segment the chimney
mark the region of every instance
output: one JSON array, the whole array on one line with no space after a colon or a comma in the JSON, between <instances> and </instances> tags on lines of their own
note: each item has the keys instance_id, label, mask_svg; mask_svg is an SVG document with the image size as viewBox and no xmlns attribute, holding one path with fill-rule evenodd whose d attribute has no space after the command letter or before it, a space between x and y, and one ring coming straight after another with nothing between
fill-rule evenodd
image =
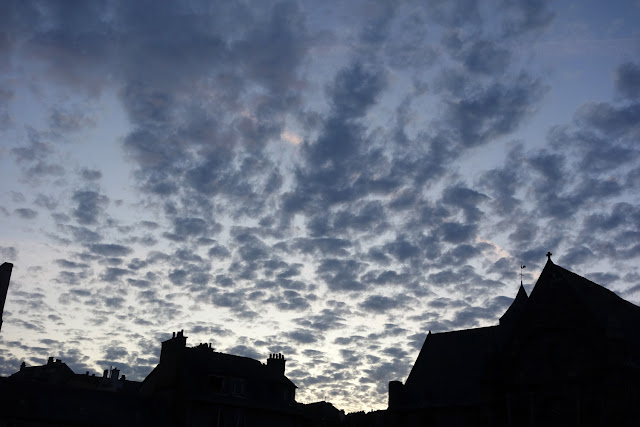
<instances>
[{"instance_id":1,"label":"chimney","mask_svg":"<svg viewBox=\"0 0 640 427\"><path fill-rule=\"evenodd\" d=\"M105 379L109 378L108 377L109 370L107 369L105 370L104 370L103 374L103 378Z\"/></svg>"},{"instance_id":2,"label":"chimney","mask_svg":"<svg viewBox=\"0 0 640 427\"><path fill-rule=\"evenodd\" d=\"M388 408L394 409L398 407L403 404L406 400L406 394L404 386L402 382L398 381L390 381L388 387Z\"/></svg>"},{"instance_id":3,"label":"chimney","mask_svg":"<svg viewBox=\"0 0 640 427\"><path fill-rule=\"evenodd\" d=\"M49 357L48 360L47 365L52 365L54 363L54 359L53 357Z\"/></svg>"},{"instance_id":4,"label":"chimney","mask_svg":"<svg viewBox=\"0 0 640 427\"><path fill-rule=\"evenodd\" d=\"M278 353L279 354L270 354L267 362L267 366L280 374L284 375L285 371L285 366L286 360L282 354Z\"/></svg>"},{"instance_id":5,"label":"chimney","mask_svg":"<svg viewBox=\"0 0 640 427\"><path fill-rule=\"evenodd\" d=\"M183 351L186 346L186 341L187 337L185 337L182 330L177 333L177 335L174 331L172 338L166 341L162 342L160 358L160 364L169 364L176 363Z\"/></svg>"},{"instance_id":6,"label":"chimney","mask_svg":"<svg viewBox=\"0 0 640 427\"><path fill-rule=\"evenodd\" d=\"M2 315L8 290L13 264L5 262L0 267L0 331L2 326Z\"/></svg>"}]
</instances>

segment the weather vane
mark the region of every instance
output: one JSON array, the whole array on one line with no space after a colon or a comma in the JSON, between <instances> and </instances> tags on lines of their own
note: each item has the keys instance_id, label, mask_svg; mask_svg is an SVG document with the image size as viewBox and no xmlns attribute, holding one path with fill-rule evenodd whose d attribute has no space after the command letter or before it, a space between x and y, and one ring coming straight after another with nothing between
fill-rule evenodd
<instances>
[{"instance_id":1,"label":"weather vane","mask_svg":"<svg viewBox=\"0 0 640 427\"><path fill-rule=\"evenodd\" d=\"M521 279L521 285L523 285L523 269L527 268L526 267L525 265L521 265L520 267L521 269L520 273Z\"/></svg>"}]
</instances>

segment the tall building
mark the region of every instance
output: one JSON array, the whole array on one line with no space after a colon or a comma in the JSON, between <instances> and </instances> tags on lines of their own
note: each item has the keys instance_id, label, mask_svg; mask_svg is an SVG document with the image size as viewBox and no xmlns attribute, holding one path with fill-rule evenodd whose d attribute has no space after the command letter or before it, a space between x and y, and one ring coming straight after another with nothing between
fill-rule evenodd
<instances>
[{"instance_id":1,"label":"tall building","mask_svg":"<svg viewBox=\"0 0 640 427\"><path fill-rule=\"evenodd\" d=\"M521 426L525 425L558 426L608 425L635 426L640 422L640 307L626 301L611 291L553 263L550 257L529 297L521 285L513 302L496 326L440 333L429 333L406 382L392 381L389 385L388 425L403 426Z\"/></svg>"},{"instance_id":2,"label":"tall building","mask_svg":"<svg viewBox=\"0 0 640 427\"><path fill-rule=\"evenodd\" d=\"M2 327L2 316L4 309L5 302L8 290L13 264L6 262L0 266L0 331Z\"/></svg>"}]
</instances>

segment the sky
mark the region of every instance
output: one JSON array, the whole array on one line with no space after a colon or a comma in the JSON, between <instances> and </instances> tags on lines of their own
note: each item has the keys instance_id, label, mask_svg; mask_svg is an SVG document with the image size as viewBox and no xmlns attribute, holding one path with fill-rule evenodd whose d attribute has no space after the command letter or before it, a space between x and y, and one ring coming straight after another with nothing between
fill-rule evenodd
<instances>
[{"instance_id":1,"label":"sky","mask_svg":"<svg viewBox=\"0 0 640 427\"><path fill-rule=\"evenodd\" d=\"M23 360L29 365L43 364L49 356L61 359L77 373L98 372L116 365L128 379L142 380L158 362L161 341L183 329L189 344L210 343L219 351L265 360L270 353L283 353L300 402L329 401L346 412L386 408L388 381L406 379L428 331L439 332L497 324L522 282L530 292L551 250L553 261L612 290L638 305L640 298L640 1L449 0L417 1L6 1L0 4L0 261L14 264L0 335L0 376L16 372Z\"/></svg>"}]
</instances>

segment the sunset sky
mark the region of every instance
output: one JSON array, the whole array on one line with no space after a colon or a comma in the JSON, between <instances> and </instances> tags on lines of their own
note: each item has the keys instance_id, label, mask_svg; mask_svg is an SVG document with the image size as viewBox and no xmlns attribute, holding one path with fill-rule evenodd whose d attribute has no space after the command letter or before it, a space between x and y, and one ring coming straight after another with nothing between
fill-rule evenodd
<instances>
[{"instance_id":1,"label":"sunset sky","mask_svg":"<svg viewBox=\"0 0 640 427\"><path fill-rule=\"evenodd\" d=\"M219 351L265 360L270 352L285 354L288 377L298 386L297 401L326 400L347 411L386 408L388 381L405 380L428 331L438 332L496 324L517 292L522 264L526 289L530 292L550 250L556 263L605 286L638 305L640 293L640 1L447 0L421 1L10 1L0 1L0 261L14 264L0 335L0 376L18 371L20 363L43 364L49 355L63 360L78 374L117 366L128 379L142 380L158 362L160 343L182 328L190 345L208 342Z\"/></svg>"}]
</instances>

